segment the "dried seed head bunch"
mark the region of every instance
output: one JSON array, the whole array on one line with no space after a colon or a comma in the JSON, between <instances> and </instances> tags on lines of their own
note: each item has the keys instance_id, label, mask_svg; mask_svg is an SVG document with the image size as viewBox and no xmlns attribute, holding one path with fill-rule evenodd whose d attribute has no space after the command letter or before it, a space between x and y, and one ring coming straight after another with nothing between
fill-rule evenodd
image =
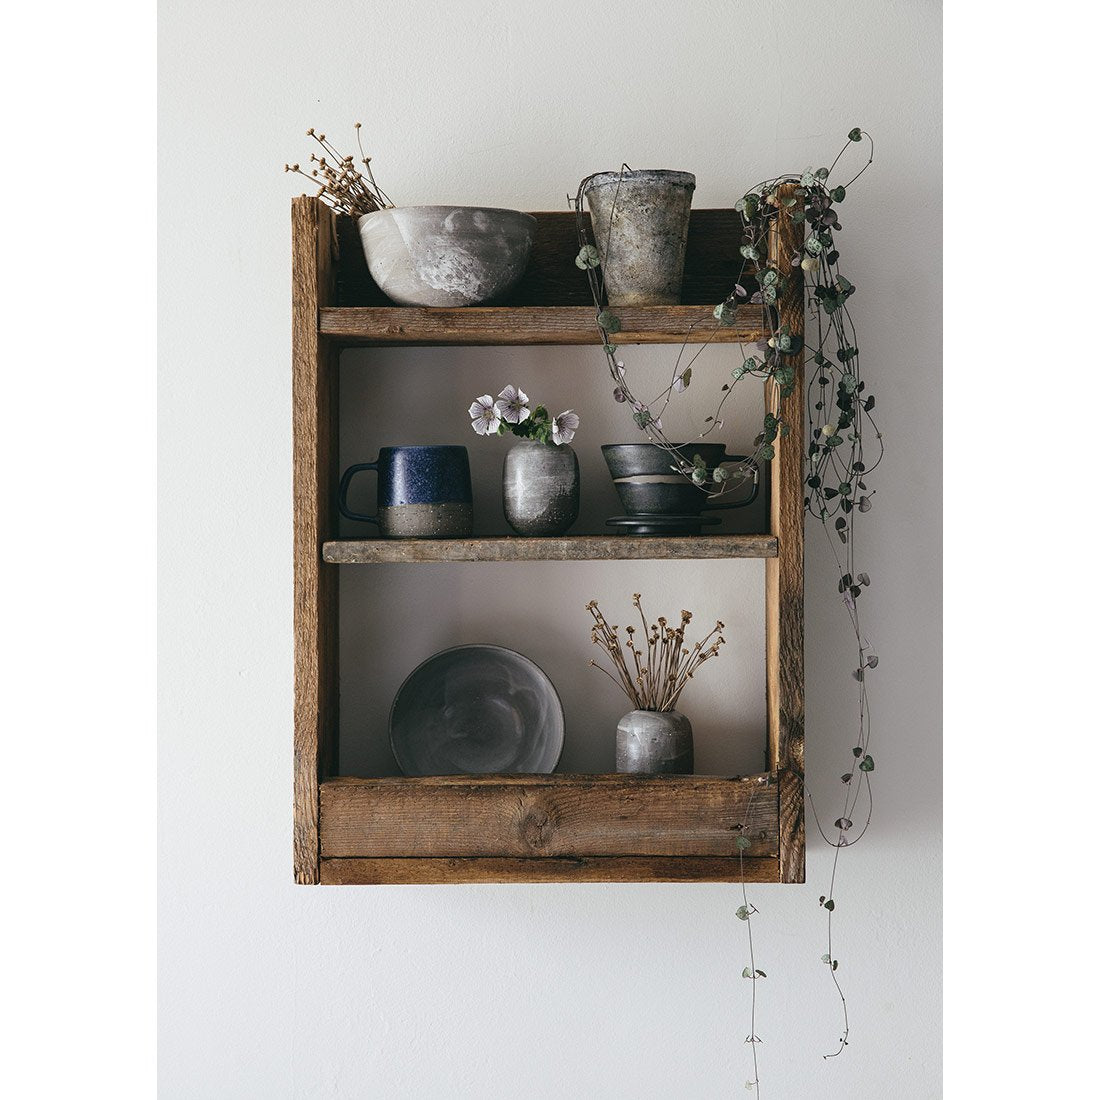
<instances>
[{"instance_id":1,"label":"dried seed head bunch","mask_svg":"<svg viewBox=\"0 0 1100 1100\"><path fill-rule=\"evenodd\" d=\"M376 182L371 169L371 159L364 152L360 135L362 123L356 122L355 127L363 171L357 167L353 155L344 156L335 149L323 133L319 134L312 127L305 133L321 147L321 155L311 152L310 163L316 166L306 171L297 163L284 165L284 171L301 175L319 188L316 196L338 213L357 216L394 206Z\"/></svg>"},{"instance_id":2,"label":"dried seed head bunch","mask_svg":"<svg viewBox=\"0 0 1100 1100\"><path fill-rule=\"evenodd\" d=\"M725 626L720 620L704 639L690 647L685 644L685 632L692 619L691 612L681 610L679 626L673 627L663 615L652 623L648 622L642 607L641 594L632 595L642 624L639 641L635 641L637 628L627 625L625 647L620 643L618 626L608 624L594 599L585 606L595 621L591 632L592 642L602 648L611 660L614 673L595 660L589 662L622 688L636 709L668 712L674 709L682 692L701 664L718 655L719 647L726 642L721 633Z\"/></svg>"}]
</instances>

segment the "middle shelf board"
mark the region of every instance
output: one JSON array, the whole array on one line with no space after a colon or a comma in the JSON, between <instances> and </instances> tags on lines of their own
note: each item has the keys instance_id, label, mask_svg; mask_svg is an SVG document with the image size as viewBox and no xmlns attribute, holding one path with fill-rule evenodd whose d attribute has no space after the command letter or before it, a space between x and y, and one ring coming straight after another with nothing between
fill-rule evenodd
<instances>
[{"instance_id":1,"label":"middle shelf board","mask_svg":"<svg viewBox=\"0 0 1100 1100\"><path fill-rule=\"evenodd\" d=\"M726 534L691 536L639 537L601 534L558 537L495 537L460 539L378 539L326 541L323 545L323 561L336 564L601 560L717 559L732 558L774 558L778 556L778 541L775 536L763 534Z\"/></svg>"},{"instance_id":2,"label":"middle shelf board","mask_svg":"<svg viewBox=\"0 0 1100 1100\"><path fill-rule=\"evenodd\" d=\"M386 346L599 345L601 341L592 306L513 306L446 308L375 306L371 307L325 307L320 310L319 332L342 346ZM765 338L759 308L744 306L737 312L745 314L732 324L719 324L713 317L713 305L614 307L623 329L613 337L617 344L755 343Z\"/></svg>"}]
</instances>

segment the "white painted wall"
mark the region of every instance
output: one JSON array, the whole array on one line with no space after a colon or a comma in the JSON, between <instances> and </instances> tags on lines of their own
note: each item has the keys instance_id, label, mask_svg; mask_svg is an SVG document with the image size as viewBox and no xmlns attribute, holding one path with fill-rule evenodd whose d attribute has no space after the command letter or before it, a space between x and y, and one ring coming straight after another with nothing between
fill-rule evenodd
<instances>
[{"instance_id":1,"label":"white painted wall","mask_svg":"<svg viewBox=\"0 0 1100 1100\"><path fill-rule=\"evenodd\" d=\"M666 885L299 889L291 881L291 559L288 180L282 162L306 157L305 128L314 124L343 139L361 118L384 186L400 202L472 202L532 209L560 208L581 176L620 163L694 170L697 206L730 205L743 188L774 172L828 161L853 124L875 133L879 156L845 203L843 247L853 281L864 369L879 399L889 455L862 541L873 583L863 614L883 661L875 677L877 808L871 833L841 861L836 939L854 1032L842 1059L822 1061L839 1034L838 1008L821 961L828 849L811 838L805 887L756 887L761 1049L764 1096L806 1100L938 1097L940 992L940 17L938 4L853 0L821 10L798 3L412 3L190 2L162 6L161 228L162 376L161 1072L164 1098L715 1097L740 1093L748 1072L746 955L736 886ZM345 574L348 604L402 626L394 654L372 670L384 696L413 662L453 640L494 640L531 652L560 684L571 719L591 705L593 721L566 752L569 766L605 768L611 745L593 734L622 707L585 666L584 600L634 591L741 624L720 671L685 706L702 727L706 770L753 767L760 748L759 563L728 572L709 567L522 564L385 572L392 585L376 604L364 569ZM471 396L510 381L582 411L580 444L589 527L608 513L598 443L629 438L589 350L493 350L417 365L447 352L391 352L386 379L432 378L422 425L400 419L383 433L356 419L355 396L374 401L377 386L346 360L345 461L365 460L378 442L466 441L488 502L504 444L467 435L463 411ZM852 656L823 542L811 530L807 553L807 762L810 786L834 817L831 799L853 739ZM349 683L345 761L357 769L388 766L378 738L383 706ZM455 586L457 611L443 622L426 613L436 594ZM734 696L713 720L705 715L727 678ZM749 411L730 432L735 444L752 431ZM656 370L664 353L649 350L632 361ZM345 636L345 659L357 655L358 637Z\"/></svg>"}]
</instances>

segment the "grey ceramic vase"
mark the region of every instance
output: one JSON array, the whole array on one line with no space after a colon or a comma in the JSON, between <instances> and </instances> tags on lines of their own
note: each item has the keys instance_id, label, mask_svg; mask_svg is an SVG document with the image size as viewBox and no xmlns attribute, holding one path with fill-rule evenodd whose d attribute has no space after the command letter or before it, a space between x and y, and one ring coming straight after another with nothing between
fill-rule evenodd
<instances>
[{"instance_id":1,"label":"grey ceramic vase","mask_svg":"<svg viewBox=\"0 0 1100 1100\"><path fill-rule=\"evenodd\" d=\"M580 489L579 465L576 454L568 444L556 445L521 438L510 448L505 457L503 475L503 495L505 516L512 529L521 536L551 536L564 534L576 520L579 511Z\"/></svg>"},{"instance_id":2,"label":"grey ceramic vase","mask_svg":"<svg viewBox=\"0 0 1100 1100\"><path fill-rule=\"evenodd\" d=\"M635 170L601 173L591 178L584 191L592 219L593 232L610 305L640 305L679 304L680 300L692 196L696 181L692 173L664 170Z\"/></svg>"},{"instance_id":3,"label":"grey ceramic vase","mask_svg":"<svg viewBox=\"0 0 1100 1100\"><path fill-rule=\"evenodd\" d=\"M694 767L692 728L687 717L675 710L665 712L648 710L634 710L623 717L618 724L616 739L616 771L621 773L670 774L692 774Z\"/></svg>"}]
</instances>

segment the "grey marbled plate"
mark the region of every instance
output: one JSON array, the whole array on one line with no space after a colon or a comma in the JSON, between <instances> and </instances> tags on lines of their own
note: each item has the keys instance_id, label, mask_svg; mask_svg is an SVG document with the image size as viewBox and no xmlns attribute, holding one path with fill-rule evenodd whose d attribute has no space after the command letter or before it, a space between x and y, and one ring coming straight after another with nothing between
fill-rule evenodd
<instances>
[{"instance_id":1,"label":"grey marbled plate","mask_svg":"<svg viewBox=\"0 0 1100 1100\"><path fill-rule=\"evenodd\" d=\"M564 741L564 718L561 702L551 681L532 660L514 651L494 645L467 645L441 651L417 667L407 678L396 695L390 714L390 738L393 754L403 773L409 776L502 773L551 773L558 764Z\"/></svg>"}]
</instances>

